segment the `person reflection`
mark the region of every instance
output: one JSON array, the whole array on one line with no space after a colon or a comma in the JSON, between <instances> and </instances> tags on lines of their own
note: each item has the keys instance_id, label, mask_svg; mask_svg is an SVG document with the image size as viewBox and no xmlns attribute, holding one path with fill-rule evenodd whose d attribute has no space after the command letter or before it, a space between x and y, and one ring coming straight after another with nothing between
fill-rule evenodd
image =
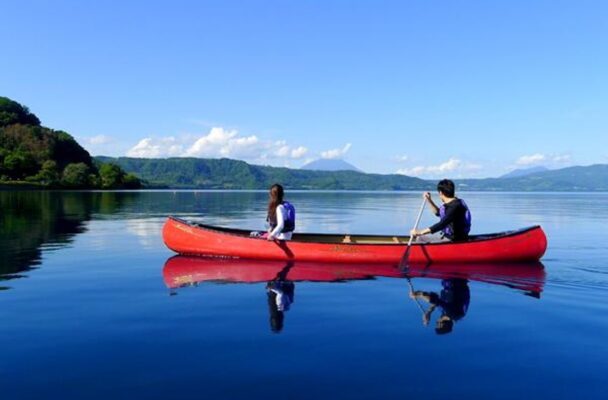
<instances>
[{"instance_id":1,"label":"person reflection","mask_svg":"<svg viewBox=\"0 0 608 400\"><path fill-rule=\"evenodd\" d=\"M460 278L451 278L441 280L442 288L441 293L418 291L410 290L409 297L415 300L422 299L430 304L429 308L423 312L423 323L426 327L429 323L433 312L438 306L442 311L440 317L436 320L435 332L440 335L452 332L454 323L464 317L468 310L470 299L470 292L468 284L468 280Z\"/></svg>"},{"instance_id":2,"label":"person reflection","mask_svg":"<svg viewBox=\"0 0 608 400\"><path fill-rule=\"evenodd\" d=\"M279 333L283 330L284 313L290 309L291 305L294 301L295 289L295 284L291 281L287 280L287 274L294 264L288 263L277 275L273 280L269 281L266 285L267 296L270 318L270 327L272 332Z\"/></svg>"}]
</instances>

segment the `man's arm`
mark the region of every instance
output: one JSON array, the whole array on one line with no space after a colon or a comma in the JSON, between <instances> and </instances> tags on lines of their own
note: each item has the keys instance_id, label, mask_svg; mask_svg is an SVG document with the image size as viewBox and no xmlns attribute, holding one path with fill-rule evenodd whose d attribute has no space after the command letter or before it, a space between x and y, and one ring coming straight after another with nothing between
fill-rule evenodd
<instances>
[{"instance_id":1,"label":"man's arm","mask_svg":"<svg viewBox=\"0 0 608 400\"><path fill-rule=\"evenodd\" d=\"M446 212L444 218L437 223L428 228L429 233L434 233L442 230L455 220L456 218L457 207L446 207Z\"/></svg>"},{"instance_id":2,"label":"man's arm","mask_svg":"<svg viewBox=\"0 0 608 400\"><path fill-rule=\"evenodd\" d=\"M423 194L423 198L429 203L429 206L431 210L434 214L438 216L439 214L439 208L433 201L430 192L426 192ZM414 236L418 236L427 234L431 233L431 229L427 228L422 230L417 230L413 229L410 231L410 235Z\"/></svg>"},{"instance_id":3,"label":"man's arm","mask_svg":"<svg viewBox=\"0 0 608 400\"><path fill-rule=\"evenodd\" d=\"M423 196L426 201L427 201L432 212L437 216L439 215L439 208L434 202L432 199L431 194L430 192L425 192Z\"/></svg>"}]
</instances>

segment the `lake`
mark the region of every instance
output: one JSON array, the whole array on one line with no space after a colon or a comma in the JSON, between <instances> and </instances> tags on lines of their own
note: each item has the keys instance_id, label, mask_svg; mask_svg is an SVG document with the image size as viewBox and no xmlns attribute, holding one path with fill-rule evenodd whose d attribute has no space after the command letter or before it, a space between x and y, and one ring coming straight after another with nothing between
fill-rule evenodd
<instances>
[{"instance_id":1,"label":"lake","mask_svg":"<svg viewBox=\"0 0 608 400\"><path fill-rule=\"evenodd\" d=\"M474 266L461 276L447 276L438 269L412 271L409 279L399 270L374 266L328 266L321 268L282 264L175 257L163 244L160 233L167 214L223 226L264 230L266 192L229 191L146 191L138 192L0 192L0 379L3 399L69 399L286 398L290 399L331 398L361 399L421 397L589 399L606 399L608 363L608 262L608 193L460 193L473 211L473 233L488 233L541 224L550 245L540 267L491 266L480 269ZM422 201L419 192L288 192L286 198L298 207L297 231L339 233L403 234L409 232ZM436 219L427 211L420 226L428 226ZM441 298L450 304L433 307L428 300Z\"/></svg>"}]
</instances>

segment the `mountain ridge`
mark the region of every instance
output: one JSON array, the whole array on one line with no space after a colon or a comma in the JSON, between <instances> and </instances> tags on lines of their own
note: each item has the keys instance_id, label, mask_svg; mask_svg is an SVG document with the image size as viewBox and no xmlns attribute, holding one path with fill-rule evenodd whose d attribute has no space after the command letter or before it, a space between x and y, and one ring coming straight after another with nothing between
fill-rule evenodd
<instances>
[{"instance_id":1,"label":"mountain ridge","mask_svg":"<svg viewBox=\"0 0 608 400\"><path fill-rule=\"evenodd\" d=\"M363 172L358 168L342 159L317 159L306 164L299 168L305 170L333 171L337 171L348 170L352 171Z\"/></svg>"},{"instance_id":2,"label":"mountain ridge","mask_svg":"<svg viewBox=\"0 0 608 400\"><path fill-rule=\"evenodd\" d=\"M224 158L218 159L184 158L149 159L125 157L116 158L99 156L95 160L112 163L148 182L151 187L206 189L266 189L274 183L279 182L289 189L318 190L435 190L436 180L428 180L397 174L371 174L353 171L317 171L255 165L243 161ZM588 166L578 166L532 173L521 177L472 179L454 179L458 190L475 191L527 191L531 192L548 191L608 191L608 164L595 164Z\"/></svg>"}]
</instances>

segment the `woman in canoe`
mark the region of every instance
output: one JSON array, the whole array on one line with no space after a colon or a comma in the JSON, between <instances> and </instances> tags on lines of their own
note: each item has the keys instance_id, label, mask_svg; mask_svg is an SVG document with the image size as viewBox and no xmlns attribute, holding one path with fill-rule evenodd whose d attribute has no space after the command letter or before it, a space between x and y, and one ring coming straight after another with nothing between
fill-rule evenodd
<instances>
[{"instance_id":1,"label":"woman in canoe","mask_svg":"<svg viewBox=\"0 0 608 400\"><path fill-rule=\"evenodd\" d=\"M429 203L431 210L436 216L440 217L440 221L428 228L420 230L412 229L410 235L417 236L439 232L443 233L441 239L446 239L452 241L467 241L471 225L471 214L469 209L465 202L455 196L455 186L452 180L444 179L439 182L437 186L438 194L443 205L439 206L435 204L429 192L424 193L425 200Z\"/></svg>"},{"instance_id":2,"label":"woman in canoe","mask_svg":"<svg viewBox=\"0 0 608 400\"><path fill-rule=\"evenodd\" d=\"M293 205L283 199L284 197L284 192L283 187L279 184L275 184L270 188L269 197L267 220L269 227L267 234L265 234L267 240L290 240L295 229L295 209Z\"/></svg>"}]
</instances>

